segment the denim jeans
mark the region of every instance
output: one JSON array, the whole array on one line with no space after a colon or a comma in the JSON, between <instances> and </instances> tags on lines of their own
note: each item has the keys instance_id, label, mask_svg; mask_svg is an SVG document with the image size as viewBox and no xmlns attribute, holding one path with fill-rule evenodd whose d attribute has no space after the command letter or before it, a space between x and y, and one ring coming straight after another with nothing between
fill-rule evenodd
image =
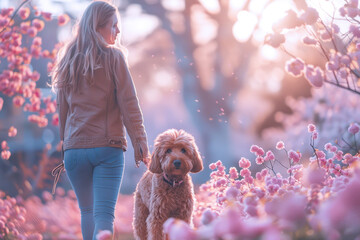
<instances>
[{"instance_id":1,"label":"denim jeans","mask_svg":"<svg viewBox=\"0 0 360 240\"><path fill-rule=\"evenodd\" d=\"M97 147L99 148L79 149L70 149L65 151L64 158L65 167L67 174L77 198L81 214L81 229L84 240L96 240L96 235L101 230L109 230L113 232L114 213L124 169L124 154L122 149L110 147Z\"/></svg>"}]
</instances>

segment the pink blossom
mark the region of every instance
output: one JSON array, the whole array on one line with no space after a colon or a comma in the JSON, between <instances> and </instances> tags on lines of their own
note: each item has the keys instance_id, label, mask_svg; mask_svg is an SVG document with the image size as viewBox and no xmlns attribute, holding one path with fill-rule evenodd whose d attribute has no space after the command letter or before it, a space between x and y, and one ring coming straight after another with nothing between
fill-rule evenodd
<instances>
[{"instance_id":1,"label":"pink blossom","mask_svg":"<svg viewBox=\"0 0 360 240\"><path fill-rule=\"evenodd\" d=\"M344 67L342 68L340 68L339 72L340 76L342 79L346 79L348 77L349 73L348 68Z\"/></svg>"},{"instance_id":2,"label":"pink blossom","mask_svg":"<svg viewBox=\"0 0 360 240\"><path fill-rule=\"evenodd\" d=\"M263 156L265 152L264 151L262 148L256 145L252 145L250 149L250 152L254 153L258 156Z\"/></svg>"},{"instance_id":3,"label":"pink blossom","mask_svg":"<svg viewBox=\"0 0 360 240\"><path fill-rule=\"evenodd\" d=\"M358 25L356 25L352 24L351 26L350 24L349 31L351 33L356 37L360 38L360 29Z\"/></svg>"},{"instance_id":4,"label":"pink blossom","mask_svg":"<svg viewBox=\"0 0 360 240\"><path fill-rule=\"evenodd\" d=\"M61 26L65 25L69 22L70 18L67 14L62 14L64 15L60 15L58 18L58 25Z\"/></svg>"},{"instance_id":5,"label":"pink blossom","mask_svg":"<svg viewBox=\"0 0 360 240\"><path fill-rule=\"evenodd\" d=\"M260 165L264 163L264 161L265 161L263 157L259 156L255 159L256 163L256 164Z\"/></svg>"},{"instance_id":6,"label":"pink blossom","mask_svg":"<svg viewBox=\"0 0 360 240\"><path fill-rule=\"evenodd\" d=\"M42 17L47 21L50 21L51 20L51 16L52 14L48 12L41 12Z\"/></svg>"},{"instance_id":7,"label":"pink blossom","mask_svg":"<svg viewBox=\"0 0 360 240\"><path fill-rule=\"evenodd\" d=\"M360 129L359 125L357 123L353 123L349 126L348 131L349 133L354 134L358 133Z\"/></svg>"},{"instance_id":8,"label":"pink blossom","mask_svg":"<svg viewBox=\"0 0 360 240\"><path fill-rule=\"evenodd\" d=\"M288 156L294 163L298 163L299 162L301 157L301 153L297 152L293 151L295 150L291 150L288 152Z\"/></svg>"},{"instance_id":9,"label":"pink blossom","mask_svg":"<svg viewBox=\"0 0 360 240\"><path fill-rule=\"evenodd\" d=\"M45 25L44 21L43 21L39 19L34 19L32 22L32 26L35 27L38 32L42 31L43 30Z\"/></svg>"},{"instance_id":10,"label":"pink blossom","mask_svg":"<svg viewBox=\"0 0 360 240\"><path fill-rule=\"evenodd\" d=\"M232 179L237 179L239 176L236 168L235 167L231 167L229 170L229 177Z\"/></svg>"},{"instance_id":11,"label":"pink blossom","mask_svg":"<svg viewBox=\"0 0 360 240\"><path fill-rule=\"evenodd\" d=\"M8 136L11 137L15 137L17 134L17 129L13 126L11 126L8 131Z\"/></svg>"},{"instance_id":12,"label":"pink blossom","mask_svg":"<svg viewBox=\"0 0 360 240\"><path fill-rule=\"evenodd\" d=\"M2 110L4 101L2 97L0 97L0 112Z\"/></svg>"},{"instance_id":13,"label":"pink blossom","mask_svg":"<svg viewBox=\"0 0 360 240\"><path fill-rule=\"evenodd\" d=\"M101 231L96 235L96 239L99 240L112 240L112 232L108 230L103 230Z\"/></svg>"},{"instance_id":14,"label":"pink blossom","mask_svg":"<svg viewBox=\"0 0 360 240\"><path fill-rule=\"evenodd\" d=\"M331 33L329 33L329 32L325 30L326 31L323 31L320 35L321 39L326 42L326 41L330 41L332 37Z\"/></svg>"},{"instance_id":15,"label":"pink blossom","mask_svg":"<svg viewBox=\"0 0 360 240\"><path fill-rule=\"evenodd\" d=\"M319 17L319 15L316 9L308 7L300 16L299 18L306 24L309 25L316 23L316 22Z\"/></svg>"},{"instance_id":16,"label":"pink blossom","mask_svg":"<svg viewBox=\"0 0 360 240\"><path fill-rule=\"evenodd\" d=\"M317 87L321 87L323 84L324 78L324 74L322 70L318 67L314 68L313 66L309 65L307 65L305 69L305 76L306 78L312 86Z\"/></svg>"},{"instance_id":17,"label":"pink blossom","mask_svg":"<svg viewBox=\"0 0 360 240\"><path fill-rule=\"evenodd\" d=\"M239 192L235 187L230 187L226 192L226 198L229 200L236 200L237 196L238 196Z\"/></svg>"},{"instance_id":18,"label":"pink blossom","mask_svg":"<svg viewBox=\"0 0 360 240\"><path fill-rule=\"evenodd\" d=\"M276 32L276 33L266 35L265 38L265 44L268 44L275 48L278 48L281 44L285 42L285 36L282 34Z\"/></svg>"},{"instance_id":19,"label":"pink blossom","mask_svg":"<svg viewBox=\"0 0 360 240\"><path fill-rule=\"evenodd\" d=\"M348 55L343 55L341 58L341 63L345 64L346 65L350 64L351 62L351 57Z\"/></svg>"},{"instance_id":20,"label":"pink blossom","mask_svg":"<svg viewBox=\"0 0 360 240\"><path fill-rule=\"evenodd\" d=\"M269 152L268 150L264 159L264 161L268 161L275 160L275 156L272 151L269 150Z\"/></svg>"},{"instance_id":21,"label":"pink blossom","mask_svg":"<svg viewBox=\"0 0 360 240\"><path fill-rule=\"evenodd\" d=\"M7 143L5 140L1 142L1 149L4 150L8 150L9 148Z\"/></svg>"},{"instance_id":22,"label":"pink blossom","mask_svg":"<svg viewBox=\"0 0 360 240\"><path fill-rule=\"evenodd\" d=\"M164 231L167 235L168 233L169 240L185 239L190 240L195 240L196 238L196 233L192 230L188 224L181 220L172 218L169 218L164 224Z\"/></svg>"},{"instance_id":23,"label":"pink blossom","mask_svg":"<svg viewBox=\"0 0 360 240\"><path fill-rule=\"evenodd\" d=\"M243 157L239 160L239 167L242 168L249 168L251 166L251 162L247 159Z\"/></svg>"},{"instance_id":24,"label":"pink blossom","mask_svg":"<svg viewBox=\"0 0 360 240\"><path fill-rule=\"evenodd\" d=\"M349 5L354 8L358 8L358 0L349 0Z\"/></svg>"},{"instance_id":25,"label":"pink blossom","mask_svg":"<svg viewBox=\"0 0 360 240\"><path fill-rule=\"evenodd\" d=\"M305 36L302 40L303 43L307 45L315 45L317 44L317 40L308 36Z\"/></svg>"},{"instance_id":26,"label":"pink blossom","mask_svg":"<svg viewBox=\"0 0 360 240\"><path fill-rule=\"evenodd\" d=\"M347 14L350 18L354 18L357 17L358 13L358 11L359 11L357 7L348 7L346 8Z\"/></svg>"},{"instance_id":27,"label":"pink blossom","mask_svg":"<svg viewBox=\"0 0 360 240\"><path fill-rule=\"evenodd\" d=\"M10 158L11 154L11 152L7 150L2 150L1 153L1 158L5 160L8 160Z\"/></svg>"},{"instance_id":28,"label":"pink blossom","mask_svg":"<svg viewBox=\"0 0 360 240\"><path fill-rule=\"evenodd\" d=\"M342 8L339 8L340 15L343 17L347 16L346 15L346 9L344 7L340 7Z\"/></svg>"},{"instance_id":29,"label":"pink blossom","mask_svg":"<svg viewBox=\"0 0 360 240\"><path fill-rule=\"evenodd\" d=\"M207 225L209 224L215 219L216 215L215 213L208 208L207 209L206 208L202 214L201 219L201 221L203 225Z\"/></svg>"},{"instance_id":30,"label":"pink blossom","mask_svg":"<svg viewBox=\"0 0 360 240\"><path fill-rule=\"evenodd\" d=\"M15 107L20 107L24 104L25 100L22 96L15 96L13 99L13 103Z\"/></svg>"},{"instance_id":31,"label":"pink blossom","mask_svg":"<svg viewBox=\"0 0 360 240\"><path fill-rule=\"evenodd\" d=\"M252 175L251 174L250 170L247 168L245 168L240 171L240 175L243 177L248 176Z\"/></svg>"},{"instance_id":32,"label":"pink blossom","mask_svg":"<svg viewBox=\"0 0 360 240\"><path fill-rule=\"evenodd\" d=\"M211 163L209 166L209 167L211 170L215 170L216 168L216 164L215 163Z\"/></svg>"},{"instance_id":33,"label":"pink blossom","mask_svg":"<svg viewBox=\"0 0 360 240\"><path fill-rule=\"evenodd\" d=\"M20 18L24 20L28 18L30 14L30 9L27 7L23 8L21 8L18 13L19 13Z\"/></svg>"},{"instance_id":34,"label":"pink blossom","mask_svg":"<svg viewBox=\"0 0 360 240\"><path fill-rule=\"evenodd\" d=\"M304 61L298 58L292 59L286 62L285 69L286 71L295 77L300 77L303 71L305 66Z\"/></svg>"},{"instance_id":35,"label":"pink blossom","mask_svg":"<svg viewBox=\"0 0 360 240\"><path fill-rule=\"evenodd\" d=\"M276 149L279 150L281 150L285 148L285 145L283 141L278 141L276 145Z\"/></svg>"},{"instance_id":36,"label":"pink blossom","mask_svg":"<svg viewBox=\"0 0 360 240\"><path fill-rule=\"evenodd\" d=\"M308 124L308 132L311 133L312 133L316 131L316 126L313 124Z\"/></svg>"}]
</instances>

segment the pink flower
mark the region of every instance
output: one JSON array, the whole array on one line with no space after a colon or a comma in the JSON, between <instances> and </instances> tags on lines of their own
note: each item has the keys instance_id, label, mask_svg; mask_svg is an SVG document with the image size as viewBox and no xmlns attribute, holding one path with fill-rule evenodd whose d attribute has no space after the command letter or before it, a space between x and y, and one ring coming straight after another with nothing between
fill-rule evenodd
<instances>
[{"instance_id":1,"label":"pink flower","mask_svg":"<svg viewBox=\"0 0 360 240\"><path fill-rule=\"evenodd\" d=\"M30 14L30 9L27 7L23 8L22 7L19 11L19 15L22 20L24 20L28 18Z\"/></svg>"},{"instance_id":2,"label":"pink flower","mask_svg":"<svg viewBox=\"0 0 360 240\"><path fill-rule=\"evenodd\" d=\"M256 164L260 165L264 163L264 161L265 161L263 157L259 156L255 159L256 163Z\"/></svg>"},{"instance_id":3,"label":"pink flower","mask_svg":"<svg viewBox=\"0 0 360 240\"><path fill-rule=\"evenodd\" d=\"M242 168L249 168L251 166L251 162L247 159L243 157L239 160L239 167Z\"/></svg>"},{"instance_id":4,"label":"pink flower","mask_svg":"<svg viewBox=\"0 0 360 240\"><path fill-rule=\"evenodd\" d=\"M39 19L34 19L32 22L33 27L35 27L38 32L39 30L39 32L43 30L45 26L45 25L44 21L43 21Z\"/></svg>"},{"instance_id":5,"label":"pink flower","mask_svg":"<svg viewBox=\"0 0 360 240\"><path fill-rule=\"evenodd\" d=\"M13 99L13 103L15 107L21 107L24 103L25 101L23 97L21 96L15 96Z\"/></svg>"},{"instance_id":6,"label":"pink flower","mask_svg":"<svg viewBox=\"0 0 360 240\"><path fill-rule=\"evenodd\" d=\"M276 149L281 150L285 148L285 145L283 141L279 141L278 143L277 141L276 148Z\"/></svg>"},{"instance_id":7,"label":"pink flower","mask_svg":"<svg viewBox=\"0 0 360 240\"><path fill-rule=\"evenodd\" d=\"M312 86L317 87L321 87L323 84L324 78L324 74L322 70L318 67L314 68L313 66L309 65L307 65L305 69L305 77L309 82Z\"/></svg>"},{"instance_id":8,"label":"pink flower","mask_svg":"<svg viewBox=\"0 0 360 240\"><path fill-rule=\"evenodd\" d=\"M51 16L52 14L48 12L41 12L42 17L47 21L50 21L51 20Z\"/></svg>"},{"instance_id":9,"label":"pink flower","mask_svg":"<svg viewBox=\"0 0 360 240\"><path fill-rule=\"evenodd\" d=\"M264 159L264 161L266 161L275 160L275 156L272 151L269 150L269 152L268 150Z\"/></svg>"},{"instance_id":10,"label":"pink flower","mask_svg":"<svg viewBox=\"0 0 360 240\"><path fill-rule=\"evenodd\" d=\"M285 42L285 36L282 34L276 32L276 33L266 35L265 38L265 44L268 44L275 48L278 48L281 44Z\"/></svg>"},{"instance_id":11,"label":"pink flower","mask_svg":"<svg viewBox=\"0 0 360 240\"><path fill-rule=\"evenodd\" d=\"M358 0L349 0L349 5L354 8L358 8Z\"/></svg>"},{"instance_id":12,"label":"pink flower","mask_svg":"<svg viewBox=\"0 0 360 240\"><path fill-rule=\"evenodd\" d=\"M1 158L5 160L8 160L10 158L11 154L11 152L7 150L3 150L1 153Z\"/></svg>"},{"instance_id":13,"label":"pink flower","mask_svg":"<svg viewBox=\"0 0 360 240\"><path fill-rule=\"evenodd\" d=\"M309 25L316 23L316 22L319 17L319 15L316 9L310 7L306 9L305 12L302 13L299 18L306 24Z\"/></svg>"},{"instance_id":14,"label":"pink flower","mask_svg":"<svg viewBox=\"0 0 360 240\"><path fill-rule=\"evenodd\" d=\"M216 164L215 163L211 163L209 166L210 169L212 170L216 169Z\"/></svg>"},{"instance_id":15,"label":"pink flower","mask_svg":"<svg viewBox=\"0 0 360 240\"><path fill-rule=\"evenodd\" d=\"M212 212L208 207L207 210L206 208L202 214L201 218L201 222L203 225L207 225L211 223L215 218L216 217L216 213Z\"/></svg>"},{"instance_id":16,"label":"pink flower","mask_svg":"<svg viewBox=\"0 0 360 240\"><path fill-rule=\"evenodd\" d=\"M164 232L168 234L169 240L176 240L180 239L195 240L196 238L196 233L192 230L188 224L181 220L172 218L170 218L164 223L163 228L164 226Z\"/></svg>"},{"instance_id":17,"label":"pink flower","mask_svg":"<svg viewBox=\"0 0 360 240\"><path fill-rule=\"evenodd\" d=\"M27 34L31 37L35 37L36 36L38 31L37 30L35 27L30 27L27 32Z\"/></svg>"},{"instance_id":18,"label":"pink flower","mask_svg":"<svg viewBox=\"0 0 360 240\"><path fill-rule=\"evenodd\" d=\"M245 168L241 170L240 173L240 174L242 177L249 176L251 175L251 171L247 168Z\"/></svg>"},{"instance_id":19,"label":"pink flower","mask_svg":"<svg viewBox=\"0 0 360 240\"><path fill-rule=\"evenodd\" d=\"M297 163L299 162L301 157L301 153L297 152L293 151L295 150L290 150L288 153L288 157L294 162L292 163Z\"/></svg>"},{"instance_id":20,"label":"pink flower","mask_svg":"<svg viewBox=\"0 0 360 240\"><path fill-rule=\"evenodd\" d=\"M315 45L317 44L317 40L308 36L305 36L302 40L303 43L307 45Z\"/></svg>"},{"instance_id":21,"label":"pink flower","mask_svg":"<svg viewBox=\"0 0 360 240\"><path fill-rule=\"evenodd\" d=\"M104 231L100 231L96 236L96 239L99 240L112 240L112 232L108 230L102 230Z\"/></svg>"},{"instance_id":22,"label":"pink flower","mask_svg":"<svg viewBox=\"0 0 360 240\"><path fill-rule=\"evenodd\" d=\"M4 150L8 150L9 149L8 145L6 141L2 141L1 144L1 149Z\"/></svg>"},{"instance_id":23,"label":"pink flower","mask_svg":"<svg viewBox=\"0 0 360 240\"><path fill-rule=\"evenodd\" d=\"M2 110L4 101L2 97L0 97L0 112Z\"/></svg>"},{"instance_id":24,"label":"pink flower","mask_svg":"<svg viewBox=\"0 0 360 240\"><path fill-rule=\"evenodd\" d=\"M229 177L232 179L237 179L239 176L237 171L235 167L231 167L229 170Z\"/></svg>"},{"instance_id":25,"label":"pink flower","mask_svg":"<svg viewBox=\"0 0 360 240\"><path fill-rule=\"evenodd\" d=\"M347 14L350 18L354 18L357 17L357 16L359 12L358 8L356 7L348 7L346 8Z\"/></svg>"},{"instance_id":26,"label":"pink flower","mask_svg":"<svg viewBox=\"0 0 360 240\"><path fill-rule=\"evenodd\" d=\"M303 61L304 60L302 60L298 58L292 59L286 62L285 70L289 73L295 77L300 77L304 69L305 65Z\"/></svg>"},{"instance_id":27,"label":"pink flower","mask_svg":"<svg viewBox=\"0 0 360 240\"><path fill-rule=\"evenodd\" d=\"M250 152L254 153L258 156L263 156L265 152L264 151L262 148L256 145L252 145L250 149Z\"/></svg>"},{"instance_id":28,"label":"pink flower","mask_svg":"<svg viewBox=\"0 0 360 240\"><path fill-rule=\"evenodd\" d=\"M64 15L60 15L58 18L58 25L61 26L65 25L69 22L70 18L67 14L62 14Z\"/></svg>"},{"instance_id":29,"label":"pink flower","mask_svg":"<svg viewBox=\"0 0 360 240\"><path fill-rule=\"evenodd\" d=\"M308 132L311 133L315 132L316 130L316 128L314 124L309 124L308 127Z\"/></svg>"},{"instance_id":30,"label":"pink flower","mask_svg":"<svg viewBox=\"0 0 360 240\"><path fill-rule=\"evenodd\" d=\"M349 31L351 33L356 37L360 37L360 30L358 25L356 25L352 24L351 26L350 24Z\"/></svg>"},{"instance_id":31,"label":"pink flower","mask_svg":"<svg viewBox=\"0 0 360 240\"><path fill-rule=\"evenodd\" d=\"M17 129L13 126L11 126L8 131L8 136L11 137L15 137L17 134Z\"/></svg>"},{"instance_id":32,"label":"pink flower","mask_svg":"<svg viewBox=\"0 0 360 240\"><path fill-rule=\"evenodd\" d=\"M237 196L238 196L239 192L235 187L233 187L229 188L226 192L226 198L229 200L236 200Z\"/></svg>"},{"instance_id":33,"label":"pink flower","mask_svg":"<svg viewBox=\"0 0 360 240\"><path fill-rule=\"evenodd\" d=\"M358 124L356 123L354 123L350 125L348 129L348 133L349 131L350 133L355 135L355 134L359 132L360 128Z\"/></svg>"}]
</instances>

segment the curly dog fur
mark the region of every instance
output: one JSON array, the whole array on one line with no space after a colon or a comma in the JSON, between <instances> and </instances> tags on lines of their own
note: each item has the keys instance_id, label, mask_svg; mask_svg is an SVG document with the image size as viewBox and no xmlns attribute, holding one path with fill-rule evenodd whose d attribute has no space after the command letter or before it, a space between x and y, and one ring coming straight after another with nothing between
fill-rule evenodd
<instances>
[{"instance_id":1,"label":"curly dog fur","mask_svg":"<svg viewBox=\"0 0 360 240\"><path fill-rule=\"evenodd\" d=\"M181 130L170 129L160 134L155 140L154 151L152 154L149 170L145 172L137 186L135 193L135 200L133 225L135 238L141 240L164 240L163 225L166 220L171 217L181 219L190 224L192 220L192 215L194 200L194 195L193 184L191 178L188 174L190 172L195 173L201 171L203 168L202 160L193 136Z\"/></svg>"}]
</instances>

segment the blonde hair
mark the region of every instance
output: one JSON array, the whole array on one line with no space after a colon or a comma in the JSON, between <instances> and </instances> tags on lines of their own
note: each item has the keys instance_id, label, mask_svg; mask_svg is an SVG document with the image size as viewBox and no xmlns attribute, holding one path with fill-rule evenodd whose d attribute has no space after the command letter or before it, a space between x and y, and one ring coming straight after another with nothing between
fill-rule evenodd
<instances>
[{"instance_id":1,"label":"blonde hair","mask_svg":"<svg viewBox=\"0 0 360 240\"><path fill-rule=\"evenodd\" d=\"M93 1L86 9L78 25L74 39L69 42L60 52L52 74L52 89L68 87L72 87L76 91L78 88L78 84L79 80L84 78L91 86L94 82L94 71L99 68L104 68L104 69L108 79L115 71L110 67L110 63L114 61L114 50L118 50L122 51L124 49L117 41L116 45L109 46L97 30L102 27L104 27L114 14L116 14L119 20L119 14L117 8L108 2L102 1Z\"/></svg>"}]
</instances>

